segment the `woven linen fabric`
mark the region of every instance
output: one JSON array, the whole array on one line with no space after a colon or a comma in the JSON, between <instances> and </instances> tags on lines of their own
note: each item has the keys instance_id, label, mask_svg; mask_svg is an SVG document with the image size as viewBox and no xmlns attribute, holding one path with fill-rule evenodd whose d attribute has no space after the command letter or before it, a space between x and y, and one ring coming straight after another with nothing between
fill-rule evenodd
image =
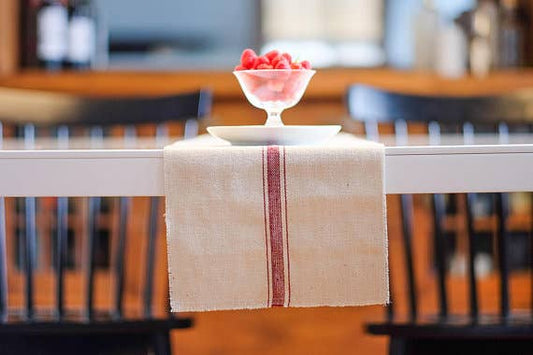
<instances>
[{"instance_id":1,"label":"woven linen fabric","mask_svg":"<svg viewBox=\"0 0 533 355\"><path fill-rule=\"evenodd\" d=\"M380 144L359 139L347 134L340 134L325 145L315 146L231 146L219 140L206 136L169 145L164 150L164 170L169 278L171 307L173 312L264 308L275 307L353 306L375 304L385 304L389 302L386 215L384 187L384 147Z\"/></svg>"}]
</instances>

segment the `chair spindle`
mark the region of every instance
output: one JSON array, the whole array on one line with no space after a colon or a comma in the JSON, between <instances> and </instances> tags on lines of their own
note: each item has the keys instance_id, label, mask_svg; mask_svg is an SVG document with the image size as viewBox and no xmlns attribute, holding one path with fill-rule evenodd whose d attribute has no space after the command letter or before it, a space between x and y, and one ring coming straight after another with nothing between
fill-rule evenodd
<instances>
[{"instance_id":1,"label":"chair spindle","mask_svg":"<svg viewBox=\"0 0 533 355\"><path fill-rule=\"evenodd\" d=\"M412 245L412 227L411 214L413 210L411 195L400 195L401 205L402 237L406 267L408 287L409 313L410 318L413 320L417 318L417 300L416 277L414 273L414 267ZM398 118L394 123L396 145L408 145L408 130L407 121Z\"/></svg>"},{"instance_id":2,"label":"chair spindle","mask_svg":"<svg viewBox=\"0 0 533 355\"><path fill-rule=\"evenodd\" d=\"M479 311L476 273L475 264L476 252L474 223L472 210L475 204L476 198L476 194L472 193L467 193L465 203L466 215L465 213L468 238L468 260L467 264L468 272L469 294L469 300L470 314L472 322L476 323L478 319ZM463 123L463 136L464 144L474 144L474 126L469 122Z\"/></svg>"},{"instance_id":3,"label":"chair spindle","mask_svg":"<svg viewBox=\"0 0 533 355\"><path fill-rule=\"evenodd\" d=\"M508 242L509 238L506 224L509 205L508 201L509 195L507 194L498 193L496 196L496 213L498 220L498 227L496 235L497 239L498 255L500 278L500 314L504 320L509 316L509 277L508 254Z\"/></svg>"},{"instance_id":4,"label":"chair spindle","mask_svg":"<svg viewBox=\"0 0 533 355\"><path fill-rule=\"evenodd\" d=\"M475 264L476 253L474 223L472 209L475 203L476 195L472 193L467 193L465 203L466 215L466 219L468 243L468 256L467 260L469 292L469 299L470 315L473 321L476 322L478 317L479 310L478 309L478 301L477 284Z\"/></svg>"},{"instance_id":5,"label":"chair spindle","mask_svg":"<svg viewBox=\"0 0 533 355\"><path fill-rule=\"evenodd\" d=\"M184 139L188 139L193 138L197 136L199 131L199 124L197 120L195 119L189 119L185 121L184 134Z\"/></svg>"},{"instance_id":6,"label":"chair spindle","mask_svg":"<svg viewBox=\"0 0 533 355\"><path fill-rule=\"evenodd\" d=\"M412 224L411 220L412 202L412 195L400 195L401 205L402 236L402 238L407 275L408 289L407 287L408 294L407 294L409 302L409 315L411 320L415 320L417 317L417 300L416 283L415 278L412 245Z\"/></svg>"},{"instance_id":7,"label":"chair spindle","mask_svg":"<svg viewBox=\"0 0 533 355\"><path fill-rule=\"evenodd\" d=\"M498 258L500 277L500 314L503 320L507 319L509 315L510 309L509 305L510 301L509 286L509 267L508 263L509 237L507 227L507 220L509 209L509 194L499 193L495 195L496 201L496 213L498 220L498 229L496 234L498 250ZM509 140L509 127L504 123L500 123L498 126L498 135L500 144L508 144Z\"/></svg>"},{"instance_id":8,"label":"chair spindle","mask_svg":"<svg viewBox=\"0 0 533 355\"><path fill-rule=\"evenodd\" d=\"M364 124L366 138L373 141L379 141L379 127L377 121L366 121Z\"/></svg>"},{"instance_id":9,"label":"chair spindle","mask_svg":"<svg viewBox=\"0 0 533 355\"><path fill-rule=\"evenodd\" d=\"M24 197L25 205L25 261L26 283L26 315L29 320L34 319L34 263L36 256L36 201L34 197ZM24 125L24 143L25 149L34 149L35 143L35 128L33 124Z\"/></svg>"},{"instance_id":10,"label":"chair spindle","mask_svg":"<svg viewBox=\"0 0 533 355\"><path fill-rule=\"evenodd\" d=\"M442 229L442 225L445 214L445 200L443 194L433 194L432 197L433 219L433 232L434 254L436 259L437 273L437 283L439 299L439 316L443 319L448 316L448 305L446 285L446 249L445 236ZM436 122L432 121L428 125L429 141L431 145L440 145L440 125Z\"/></svg>"},{"instance_id":11,"label":"chair spindle","mask_svg":"<svg viewBox=\"0 0 533 355\"><path fill-rule=\"evenodd\" d=\"M152 316L152 307L154 276L154 269L156 241L158 232L159 206L159 197L150 197L150 204L149 221L148 230L148 241L146 259L146 268L144 294L144 314L147 318Z\"/></svg>"},{"instance_id":12,"label":"chair spindle","mask_svg":"<svg viewBox=\"0 0 533 355\"><path fill-rule=\"evenodd\" d=\"M56 243L56 262L55 266L56 278L56 310L58 318L61 319L64 317L64 274L68 245L68 197L57 197L56 224L56 234L57 238ZM68 149L69 131L66 126L60 126L57 130L58 148L63 149Z\"/></svg>"},{"instance_id":13,"label":"chair spindle","mask_svg":"<svg viewBox=\"0 0 533 355\"><path fill-rule=\"evenodd\" d=\"M147 318L152 316L152 305L153 293L154 273L155 251L157 244L159 213L158 214L159 209L160 197L150 197L150 207L148 231L148 241L146 259L147 264L146 269L144 295L143 294L144 302L144 314ZM159 144L168 138L168 127L164 124L159 124L156 128L156 142Z\"/></svg>"},{"instance_id":14,"label":"chair spindle","mask_svg":"<svg viewBox=\"0 0 533 355\"><path fill-rule=\"evenodd\" d=\"M91 197L89 200L87 226L88 248L88 265L86 271L87 272L86 279L87 284L86 287L86 316L90 321L94 316L94 290L95 254L97 247L97 240L96 236L98 223L98 219L101 208L101 197ZM103 140L103 130L100 126L96 126L90 129L90 140L92 148L98 148L102 146Z\"/></svg>"},{"instance_id":15,"label":"chair spindle","mask_svg":"<svg viewBox=\"0 0 533 355\"><path fill-rule=\"evenodd\" d=\"M119 197L119 214L118 237L115 261L115 274L116 280L114 316L120 319L123 315L123 304L124 282L124 266L127 230L127 224L130 210L131 198L129 197ZM134 126L126 126L124 133L124 144L126 148L133 147L135 146L136 131Z\"/></svg>"}]
</instances>

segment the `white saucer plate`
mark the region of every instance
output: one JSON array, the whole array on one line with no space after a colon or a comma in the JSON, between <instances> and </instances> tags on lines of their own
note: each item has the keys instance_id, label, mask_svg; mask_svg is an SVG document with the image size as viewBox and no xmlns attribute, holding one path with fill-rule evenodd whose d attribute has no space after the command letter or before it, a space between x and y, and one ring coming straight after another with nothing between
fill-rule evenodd
<instances>
[{"instance_id":1,"label":"white saucer plate","mask_svg":"<svg viewBox=\"0 0 533 355\"><path fill-rule=\"evenodd\" d=\"M241 126L212 126L207 128L207 131L213 136L229 142L233 145L314 145L324 143L338 133L341 129L341 125L295 125L275 126L253 125L243 125Z\"/></svg>"}]
</instances>

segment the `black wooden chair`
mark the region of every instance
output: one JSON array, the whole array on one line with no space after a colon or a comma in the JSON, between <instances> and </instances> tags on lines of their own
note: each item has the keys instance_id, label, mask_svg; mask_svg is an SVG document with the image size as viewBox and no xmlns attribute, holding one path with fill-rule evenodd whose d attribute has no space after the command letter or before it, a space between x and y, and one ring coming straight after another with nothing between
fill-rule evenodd
<instances>
[{"instance_id":1,"label":"black wooden chair","mask_svg":"<svg viewBox=\"0 0 533 355\"><path fill-rule=\"evenodd\" d=\"M454 314L450 311L447 263L447 239L443 225L448 207L444 195L436 194L431 197L433 224L432 242L433 246L434 265L427 265L428 269L434 267L438 310L429 314L421 314L419 307L419 294L413 254L413 204L411 195L400 195L402 241L406 285L391 284L392 289L406 291L407 313L403 320L398 313L394 298L388 307L385 321L368 324L366 328L369 333L377 335L386 335L390 337L389 354L512 354L533 353L533 311L523 312L510 308L509 267L509 232L507 225L509 210L509 195L500 193L490 194L480 194L468 193L464 199L465 217L468 245L466 276L468 287L468 314ZM442 131L461 133L466 143L471 141L476 127L486 132L492 131L498 133L500 140L505 141L514 128L530 132L533 121L533 90L524 90L496 96L472 97L427 96L397 93L362 85L354 85L348 89L347 100L349 113L352 118L363 123L366 136L370 139L379 140L379 126L391 124L398 142L403 145L408 139L408 123L425 124L430 141L438 144ZM497 220L495 233L499 286L499 302L497 314L489 314L483 311L479 305L480 293L475 263L477 251L474 204L483 195L493 202L493 214ZM530 252L529 267L531 272L533 259ZM391 269L392 274L402 271Z\"/></svg>"},{"instance_id":2,"label":"black wooden chair","mask_svg":"<svg viewBox=\"0 0 533 355\"><path fill-rule=\"evenodd\" d=\"M172 315L168 308L168 294L159 295L163 300L155 300L154 281L156 259L161 231L160 199L156 197L148 198L147 213L132 215L132 198L126 196L114 199L97 197L84 199L86 208L78 212L79 220L72 222L71 210L83 204L73 198L41 198L53 206L50 239L51 259L48 271L53 275L53 285L49 290L36 287L39 259L38 255L46 244L41 235L39 199L30 196L13 200L6 206L8 198L0 198L0 353L71 354L170 353L170 330L191 327L193 320ZM165 97L103 98L78 97L65 94L16 89L0 88L0 119L5 129L2 136L21 136L27 148L33 148L36 136L50 135L57 138L58 147L68 147L70 137L74 135L88 135L93 146L97 147L113 125L122 129L126 145L135 138L137 123L151 126L157 138L165 138L171 125L180 125L186 138L196 135L198 130L198 119L210 114L211 92L202 91ZM139 295L133 299L133 311L124 307L127 275L132 273L125 262L127 245L131 243L131 221L145 216L147 229L136 234L144 235L143 249L133 251L140 265L138 269ZM83 297L73 305L67 303L67 274L70 270L73 251L69 249L74 241L80 245L79 276ZM109 281L110 301L97 307L97 279L102 270L102 258ZM22 306L8 302L10 292L8 285L19 285L23 282L24 294ZM102 218L110 204L114 206L117 227L102 231ZM54 293L52 305L43 307L36 302L45 292ZM154 312L154 305L166 304L162 312ZM78 234L84 234L86 239L84 244ZM109 247L111 237L114 242L114 248ZM5 243L13 240L11 248Z\"/></svg>"}]
</instances>

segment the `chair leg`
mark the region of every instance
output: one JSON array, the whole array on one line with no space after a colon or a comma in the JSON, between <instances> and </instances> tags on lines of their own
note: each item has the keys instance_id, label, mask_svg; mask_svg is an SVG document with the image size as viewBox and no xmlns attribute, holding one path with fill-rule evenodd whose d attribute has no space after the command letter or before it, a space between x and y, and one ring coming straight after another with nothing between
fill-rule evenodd
<instances>
[{"instance_id":1,"label":"chair leg","mask_svg":"<svg viewBox=\"0 0 533 355\"><path fill-rule=\"evenodd\" d=\"M170 333L171 332L167 331L166 332L162 332L156 333L153 335L153 346L154 354L157 355L171 355L172 353L171 348L170 337Z\"/></svg>"}]
</instances>

